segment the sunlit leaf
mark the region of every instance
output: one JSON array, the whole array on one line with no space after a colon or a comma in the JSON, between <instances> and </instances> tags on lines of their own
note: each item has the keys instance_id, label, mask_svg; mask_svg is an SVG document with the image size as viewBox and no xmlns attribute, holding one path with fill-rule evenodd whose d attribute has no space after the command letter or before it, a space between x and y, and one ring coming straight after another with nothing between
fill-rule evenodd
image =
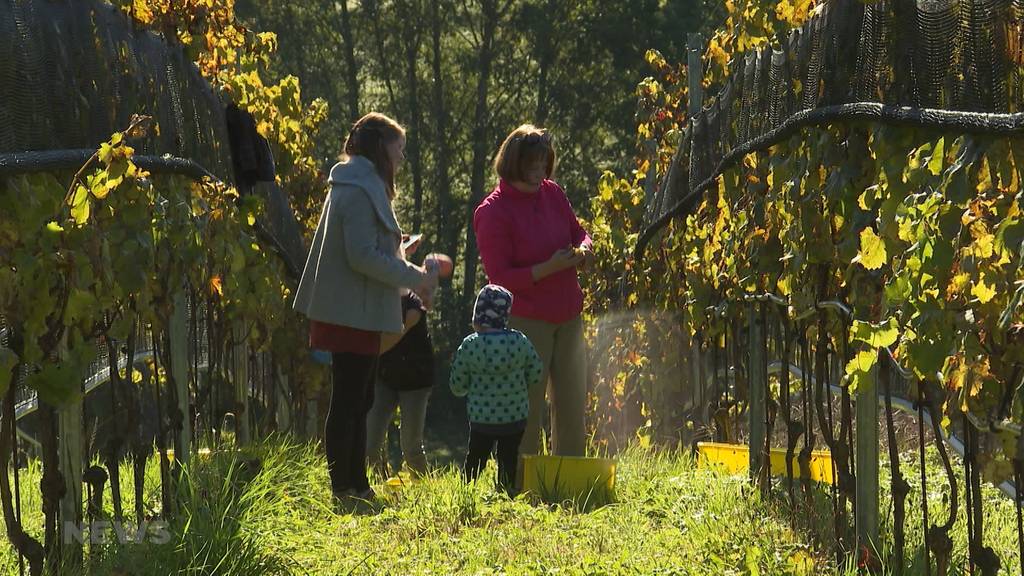
<instances>
[{"instance_id":1,"label":"sunlit leaf","mask_svg":"<svg viewBox=\"0 0 1024 576\"><path fill-rule=\"evenodd\" d=\"M866 228L861 231L860 238L860 249L854 262L858 262L865 268L869 270L875 270L879 269L886 263L887 259L886 249L883 240L877 236L872 228Z\"/></svg>"}]
</instances>

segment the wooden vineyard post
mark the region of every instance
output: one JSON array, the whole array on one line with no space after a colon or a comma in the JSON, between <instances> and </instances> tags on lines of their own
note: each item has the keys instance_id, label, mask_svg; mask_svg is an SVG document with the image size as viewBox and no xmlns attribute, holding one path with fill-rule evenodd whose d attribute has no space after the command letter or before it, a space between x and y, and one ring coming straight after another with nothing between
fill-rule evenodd
<instances>
[{"instance_id":1,"label":"wooden vineyard post","mask_svg":"<svg viewBox=\"0 0 1024 576\"><path fill-rule=\"evenodd\" d=\"M879 350L878 357L871 377L861 381L856 392L856 468L855 472L856 484L856 501L855 520L857 528L858 548L866 547L873 557L878 549L879 515L879 432L878 371L882 369L883 363L888 361L883 352Z\"/></svg>"},{"instance_id":2,"label":"wooden vineyard post","mask_svg":"<svg viewBox=\"0 0 1024 576\"><path fill-rule=\"evenodd\" d=\"M318 434L319 412L317 399L315 397L306 399L306 405L305 416L306 420L305 425L305 433L307 438L310 439L316 438Z\"/></svg>"},{"instance_id":3,"label":"wooden vineyard post","mask_svg":"<svg viewBox=\"0 0 1024 576\"><path fill-rule=\"evenodd\" d=\"M706 416L707 408L706 404L707 400L704 395L704 384L701 379L702 374L701 365L702 360L701 349L701 342L699 338L699 334L694 334L689 338L690 352L690 359L692 375L693 389L693 410L690 417L694 420L694 426L698 428L698 431L702 430L709 424Z\"/></svg>"},{"instance_id":4,"label":"wooden vineyard post","mask_svg":"<svg viewBox=\"0 0 1024 576\"><path fill-rule=\"evenodd\" d=\"M235 326L235 343L232 354L233 362L233 381L234 387L236 439L237 444L241 446L249 444L251 439L250 435L249 372L249 350L244 331L241 326Z\"/></svg>"},{"instance_id":5,"label":"wooden vineyard post","mask_svg":"<svg viewBox=\"0 0 1024 576\"><path fill-rule=\"evenodd\" d=\"M181 414L181 426L174 439L175 461L181 464L185 464L189 461L192 433L192 420L190 412L189 366L188 349L188 311L184 292L180 292L174 296L173 311L169 325L171 363L170 370L176 391L177 407Z\"/></svg>"},{"instance_id":6,"label":"wooden vineyard post","mask_svg":"<svg viewBox=\"0 0 1024 576\"><path fill-rule=\"evenodd\" d=\"M292 412L288 397L285 392L288 388L289 383L287 373L277 366L278 380L278 385L274 387L274 393L276 396L276 415L277 431L283 431L290 430L292 425Z\"/></svg>"},{"instance_id":7,"label":"wooden vineyard post","mask_svg":"<svg viewBox=\"0 0 1024 576\"><path fill-rule=\"evenodd\" d=\"M869 378L862 379L855 393L855 412L856 444L854 448L856 456L854 473L856 479L855 496L856 507L854 514L859 558L865 552L872 558L877 557L880 551L879 530L879 460L880 451L879 394L886 392L880 388L881 370L887 370L890 359L887 350L879 346L875 351L877 358ZM887 304L882 283L876 279L868 282L877 298L879 314L873 321L879 321L887 316Z\"/></svg>"},{"instance_id":8,"label":"wooden vineyard post","mask_svg":"<svg viewBox=\"0 0 1024 576\"><path fill-rule=\"evenodd\" d=\"M83 395L79 392L57 409L58 453L58 465L64 486L64 493L59 502L58 547L65 547L74 565L81 565L83 552L81 537L86 534L83 530L83 492L82 488L83 476L83 445L85 437L83 423ZM82 381L75 382L81 392ZM63 354L65 348L62 343L61 348Z\"/></svg>"},{"instance_id":9,"label":"wooden vineyard post","mask_svg":"<svg viewBox=\"0 0 1024 576\"><path fill-rule=\"evenodd\" d=\"M765 328L762 324L762 318L756 302L751 301L748 305L749 331L749 396L748 417L750 434L749 443L750 474L752 479L760 478L762 474L762 467L770 464L763 461L763 451L767 432L765 418L765 413L767 402L767 375L763 372L765 347L764 348Z\"/></svg>"}]
</instances>

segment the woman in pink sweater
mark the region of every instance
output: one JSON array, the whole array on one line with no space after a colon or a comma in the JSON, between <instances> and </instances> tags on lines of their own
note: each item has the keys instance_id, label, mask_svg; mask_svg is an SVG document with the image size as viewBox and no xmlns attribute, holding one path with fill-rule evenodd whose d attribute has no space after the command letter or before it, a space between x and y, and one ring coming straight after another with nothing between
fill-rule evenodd
<instances>
[{"instance_id":1,"label":"woman in pink sweater","mask_svg":"<svg viewBox=\"0 0 1024 576\"><path fill-rule=\"evenodd\" d=\"M543 379L548 386L531 387L529 415L521 447L522 454L538 454L546 393L551 399L552 453L579 457L585 453L586 354L582 321L583 295L576 271L593 261L592 241L579 223L563 189L550 179L557 162L551 136L546 131L527 124L519 127L506 138L496 157L495 168L499 178L499 186L475 209L473 225L484 269L490 283L505 286L514 296L509 327L527 334L545 365Z\"/></svg>"}]
</instances>

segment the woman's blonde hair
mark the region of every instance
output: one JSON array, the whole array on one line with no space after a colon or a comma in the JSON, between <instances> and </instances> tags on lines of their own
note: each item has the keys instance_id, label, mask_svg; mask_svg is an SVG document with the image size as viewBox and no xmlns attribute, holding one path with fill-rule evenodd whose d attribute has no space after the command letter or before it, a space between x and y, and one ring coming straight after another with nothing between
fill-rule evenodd
<instances>
[{"instance_id":1,"label":"woman's blonde hair","mask_svg":"<svg viewBox=\"0 0 1024 576\"><path fill-rule=\"evenodd\" d=\"M496 157L494 167L499 177L507 181L521 181L526 168L538 160L543 160L546 164L546 177L550 179L555 169L557 162L557 156L554 148L552 135L545 130L530 124L523 124L510 133L501 145Z\"/></svg>"},{"instance_id":2,"label":"woman's blonde hair","mask_svg":"<svg viewBox=\"0 0 1024 576\"><path fill-rule=\"evenodd\" d=\"M344 143L342 157L357 155L362 156L370 160L376 168L378 173L386 185L388 195L392 200L396 196L395 179L396 166L392 163L387 152L387 146L405 135L405 129L394 120L387 116L376 112L372 112L365 115L353 124L349 134Z\"/></svg>"}]
</instances>

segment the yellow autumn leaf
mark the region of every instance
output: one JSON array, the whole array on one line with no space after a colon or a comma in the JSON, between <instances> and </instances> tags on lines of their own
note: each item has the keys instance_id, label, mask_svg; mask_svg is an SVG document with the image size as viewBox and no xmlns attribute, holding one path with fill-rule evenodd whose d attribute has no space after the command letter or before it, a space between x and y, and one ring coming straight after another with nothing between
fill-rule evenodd
<instances>
[{"instance_id":1,"label":"yellow autumn leaf","mask_svg":"<svg viewBox=\"0 0 1024 576\"><path fill-rule=\"evenodd\" d=\"M952 278L947 289L947 295L951 298L963 293L970 281L970 275L967 273L959 273Z\"/></svg>"},{"instance_id":2,"label":"yellow autumn leaf","mask_svg":"<svg viewBox=\"0 0 1024 576\"><path fill-rule=\"evenodd\" d=\"M971 290L971 294L977 298L982 304L986 304L994 298L996 294L994 287L986 282L986 274L982 273L980 278L974 285Z\"/></svg>"},{"instance_id":3,"label":"yellow autumn leaf","mask_svg":"<svg viewBox=\"0 0 1024 576\"><path fill-rule=\"evenodd\" d=\"M860 237L860 250L854 260L854 262L858 262L865 268L869 270L876 270L881 268L887 261L887 254L883 240L877 236L873 229L869 227L862 230Z\"/></svg>"},{"instance_id":4,"label":"yellow autumn leaf","mask_svg":"<svg viewBox=\"0 0 1024 576\"><path fill-rule=\"evenodd\" d=\"M972 246L972 251L973 255L979 258L986 259L990 258L993 254L995 237L992 233L987 232L974 239Z\"/></svg>"}]
</instances>

